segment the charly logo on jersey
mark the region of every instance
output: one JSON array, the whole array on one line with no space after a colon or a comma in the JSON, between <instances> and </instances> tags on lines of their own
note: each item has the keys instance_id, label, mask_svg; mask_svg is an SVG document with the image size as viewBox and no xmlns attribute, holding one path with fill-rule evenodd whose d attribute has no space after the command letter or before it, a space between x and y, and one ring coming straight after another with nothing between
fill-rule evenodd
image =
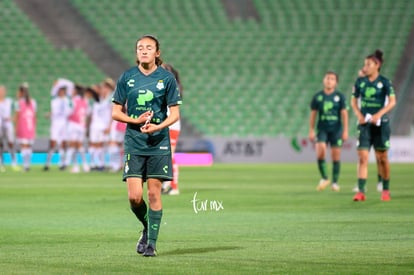
<instances>
[{"instance_id":1,"label":"charly logo on jersey","mask_svg":"<svg viewBox=\"0 0 414 275\"><path fill-rule=\"evenodd\" d=\"M156 86L157 89L160 90L164 88L165 87L163 81L164 80L159 80Z\"/></svg>"},{"instance_id":2,"label":"charly logo on jersey","mask_svg":"<svg viewBox=\"0 0 414 275\"><path fill-rule=\"evenodd\" d=\"M337 94L334 98L335 103L336 102L339 102L340 98Z\"/></svg>"},{"instance_id":3,"label":"charly logo on jersey","mask_svg":"<svg viewBox=\"0 0 414 275\"><path fill-rule=\"evenodd\" d=\"M135 81L134 79L129 79L127 83L128 86L130 87L134 87Z\"/></svg>"},{"instance_id":4,"label":"charly logo on jersey","mask_svg":"<svg viewBox=\"0 0 414 275\"><path fill-rule=\"evenodd\" d=\"M320 94L317 98L317 101L321 102L323 100L323 96L321 95Z\"/></svg>"},{"instance_id":5,"label":"charly logo on jersey","mask_svg":"<svg viewBox=\"0 0 414 275\"><path fill-rule=\"evenodd\" d=\"M382 82L378 82L377 85L378 90L379 89L383 88L383 86L384 86Z\"/></svg>"}]
</instances>

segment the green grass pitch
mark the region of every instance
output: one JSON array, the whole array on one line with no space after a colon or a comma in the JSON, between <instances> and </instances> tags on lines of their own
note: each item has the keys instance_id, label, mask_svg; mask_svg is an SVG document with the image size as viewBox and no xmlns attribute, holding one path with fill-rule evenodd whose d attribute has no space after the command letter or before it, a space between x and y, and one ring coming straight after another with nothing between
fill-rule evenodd
<instances>
[{"instance_id":1,"label":"green grass pitch","mask_svg":"<svg viewBox=\"0 0 414 275\"><path fill-rule=\"evenodd\" d=\"M126 189L120 175L103 173L73 174L58 171L42 172L40 167L34 167L30 173L7 172L0 175L0 274L245 274L414 274L414 173L413 164L392 164L391 194L392 202L382 202L376 188L375 166L371 165L366 202L352 202L352 188L356 180L356 164L343 164L340 182L342 189L338 194L328 190L316 193L315 188L319 178L315 164L284 164L230 165L218 164L211 167L182 167L180 171L181 194L177 196L163 196L164 214L158 244L158 258L145 258L135 253L135 248L139 227L128 206ZM193 202L195 194L197 201L195 214Z\"/></svg>"}]
</instances>

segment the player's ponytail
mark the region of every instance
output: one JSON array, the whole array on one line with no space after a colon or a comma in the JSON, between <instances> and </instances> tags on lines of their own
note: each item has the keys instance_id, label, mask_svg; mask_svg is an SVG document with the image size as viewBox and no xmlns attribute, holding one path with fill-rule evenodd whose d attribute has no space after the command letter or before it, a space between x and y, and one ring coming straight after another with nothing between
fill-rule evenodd
<instances>
[{"instance_id":1,"label":"player's ponytail","mask_svg":"<svg viewBox=\"0 0 414 275\"><path fill-rule=\"evenodd\" d=\"M383 53L380 49L376 49L375 52L367 56L366 59L370 59L374 61L375 63L379 64L379 70L380 70L382 65L384 61L383 57Z\"/></svg>"}]
</instances>

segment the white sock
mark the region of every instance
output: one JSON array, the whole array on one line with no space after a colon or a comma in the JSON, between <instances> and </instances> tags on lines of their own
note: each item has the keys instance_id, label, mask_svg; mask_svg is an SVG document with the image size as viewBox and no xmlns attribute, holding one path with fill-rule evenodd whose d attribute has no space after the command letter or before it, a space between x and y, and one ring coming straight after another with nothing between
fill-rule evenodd
<instances>
[{"instance_id":1,"label":"white sock","mask_svg":"<svg viewBox=\"0 0 414 275\"><path fill-rule=\"evenodd\" d=\"M21 151L23 162L23 167L25 168L29 168L30 166L32 154L32 149L30 148L23 148Z\"/></svg>"},{"instance_id":2,"label":"white sock","mask_svg":"<svg viewBox=\"0 0 414 275\"><path fill-rule=\"evenodd\" d=\"M87 164L87 161L85 151L85 149L82 145L78 150L79 155L80 153L81 160L83 164ZM76 158L75 159L76 161Z\"/></svg>"},{"instance_id":3,"label":"white sock","mask_svg":"<svg viewBox=\"0 0 414 275\"><path fill-rule=\"evenodd\" d=\"M99 148L95 148L96 152L95 153L95 162L98 168L99 167L103 167L104 165L104 149L100 147Z\"/></svg>"},{"instance_id":4,"label":"white sock","mask_svg":"<svg viewBox=\"0 0 414 275\"><path fill-rule=\"evenodd\" d=\"M75 153L75 148L71 147L69 147L66 152L66 156L65 163L66 166L70 166L74 161Z\"/></svg>"},{"instance_id":5,"label":"white sock","mask_svg":"<svg viewBox=\"0 0 414 275\"><path fill-rule=\"evenodd\" d=\"M64 148L59 148L58 152L59 156L59 166L61 166L65 165L65 152Z\"/></svg>"},{"instance_id":6,"label":"white sock","mask_svg":"<svg viewBox=\"0 0 414 275\"><path fill-rule=\"evenodd\" d=\"M50 166L52 155L53 155L55 150L53 149L55 148L50 148L48 152L46 161L45 166ZM23 154L23 148L22 150L22 156Z\"/></svg>"},{"instance_id":7,"label":"white sock","mask_svg":"<svg viewBox=\"0 0 414 275\"><path fill-rule=\"evenodd\" d=\"M115 171L119 170L121 166L121 161L120 148L116 145L110 145L108 148L110 163L111 168Z\"/></svg>"},{"instance_id":8,"label":"white sock","mask_svg":"<svg viewBox=\"0 0 414 275\"><path fill-rule=\"evenodd\" d=\"M96 157L95 158L96 152L96 148L94 147L89 147L88 149L90 157L90 162L92 167L96 167L96 161L95 163Z\"/></svg>"}]
</instances>

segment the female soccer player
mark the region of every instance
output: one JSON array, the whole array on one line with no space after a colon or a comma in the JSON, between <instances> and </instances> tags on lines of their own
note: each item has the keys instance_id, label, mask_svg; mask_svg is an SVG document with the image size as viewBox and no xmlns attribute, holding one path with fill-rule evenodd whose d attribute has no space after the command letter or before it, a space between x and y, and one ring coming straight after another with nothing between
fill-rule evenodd
<instances>
[{"instance_id":1,"label":"female soccer player","mask_svg":"<svg viewBox=\"0 0 414 275\"><path fill-rule=\"evenodd\" d=\"M144 35L136 41L136 56L138 65L124 72L118 80L113 100L112 118L128 124L125 137L125 159L123 180L127 182L129 203L133 212L144 227L143 233L137 244L137 252L147 256L156 256L156 242L161 223L162 213L161 190L163 180L172 180L172 158L168 127L179 119L179 106L181 99L174 75L161 67L160 48L158 39L150 35ZM143 184L146 180L148 191L149 211L143 197ZM125 104L127 106L126 115L122 110ZM167 108L171 110L167 117Z\"/></svg>"},{"instance_id":2,"label":"female soccer player","mask_svg":"<svg viewBox=\"0 0 414 275\"><path fill-rule=\"evenodd\" d=\"M89 128L89 148L91 156L91 165L93 170L104 171L105 167L105 146L109 139L109 135L111 123L112 122L111 113L112 108L111 103L111 94L114 89L110 87L105 83L94 86L94 89L97 90L99 97L99 101L94 101L92 108L91 122Z\"/></svg>"},{"instance_id":3,"label":"female soccer player","mask_svg":"<svg viewBox=\"0 0 414 275\"><path fill-rule=\"evenodd\" d=\"M49 148L44 168L44 171L48 171L51 163L52 156L57 148L59 155L59 169L64 171L65 167L65 154L67 138L68 129L68 118L72 111L71 103L68 97L72 92L73 88L73 82L71 86L66 86L66 84L61 84L58 80L52 88L52 92L55 88L57 93L55 94L51 100L49 117L51 121L50 128L50 133Z\"/></svg>"},{"instance_id":4,"label":"female soccer player","mask_svg":"<svg viewBox=\"0 0 414 275\"><path fill-rule=\"evenodd\" d=\"M363 71L366 75L357 79L355 83L351 103L354 112L358 119L358 130L359 134L358 139L358 186L359 192L353 197L354 201L365 201L365 186L368 173L368 162L370 146L374 147L376 157L380 166L379 173L381 173L383 188L380 200L387 201L391 199L389 190L390 170L387 151L390 146L390 127L388 114L396 104L396 99L394 90L390 81L379 73L383 62L383 52L377 49L373 54L368 55L365 59ZM358 104L358 99L360 99L360 107ZM388 103L386 102L388 97Z\"/></svg>"},{"instance_id":5,"label":"female soccer player","mask_svg":"<svg viewBox=\"0 0 414 275\"><path fill-rule=\"evenodd\" d=\"M333 191L339 191L338 179L340 172L340 159L342 143L348 138L348 114L345 99L342 93L336 90L338 79L337 73L332 72L327 72L323 80L324 90L315 94L311 102L311 110L309 124L309 139L316 142L316 148L318 168L322 178L317 187L318 191L324 190L330 183L328 179L325 160L327 144L331 145L331 157L333 166L332 177L332 183L331 187ZM317 115L318 116L317 131L316 136L314 128Z\"/></svg>"},{"instance_id":6,"label":"female soccer player","mask_svg":"<svg viewBox=\"0 0 414 275\"><path fill-rule=\"evenodd\" d=\"M23 167L26 172L30 170L31 159L32 155L32 145L33 145L36 133L36 123L37 125L36 116L37 108L36 101L30 97L29 90L29 86L27 83L23 83L19 88L17 95L18 99L16 109L16 134L17 140L20 146L20 149L23 160Z\"/></svg>"},{"instance_id":7,"label":"female soccer player","mask_svg":"<svg viewBox=\"0 0 414 275\"><path fill-rule=\"evenodd\" d=\"M180 119L174 123L169 127L169 131L171 146L172 155L173 175L173 181L164 181L162 190L163 194L174 195L178 195L179 193L178 183L179 175L179 168L174 156L179 135L180 135L181 126ZM180 91L181 99L183 98L183 88L180 79L178 71L174 69L172 65L164 63L162 67L174 74L178 87Z\"/></svg>"},{"instance_id":8,"label":"female soccer player","mask_svg":"<svg viewBox=\"0 0 414 275\"><path fill-rule=\"evenodd\" d=\"M6 86L0 85L0 173L5 171L3 164L3 142L7 143L11 157L12 169L18 172L19 168L17 165L16 155L15 148L15 132L13 122L13 110L14 110L13 106L14 104L12 99L7 96L7 91Z\"/></svg>"},{"instance_id":9,"label":"female soccer player","mask_svg":"<svg viewBox=\"0 0 414 275\"><path fill-rule=\"evenodd\" d=\"M86 138L86 121L89 110L88 100L84 95L84 88L76 84L72 96L72 112L68 119L68 147L66 155L66 166L70 166L73 162L73 166L71 170L72 173L79 173L80 169L77 160L77 152L80 155L84 173L85 172L89 172L89 166L87 163L84 145Z\"/></svg>"}]
</instances>

